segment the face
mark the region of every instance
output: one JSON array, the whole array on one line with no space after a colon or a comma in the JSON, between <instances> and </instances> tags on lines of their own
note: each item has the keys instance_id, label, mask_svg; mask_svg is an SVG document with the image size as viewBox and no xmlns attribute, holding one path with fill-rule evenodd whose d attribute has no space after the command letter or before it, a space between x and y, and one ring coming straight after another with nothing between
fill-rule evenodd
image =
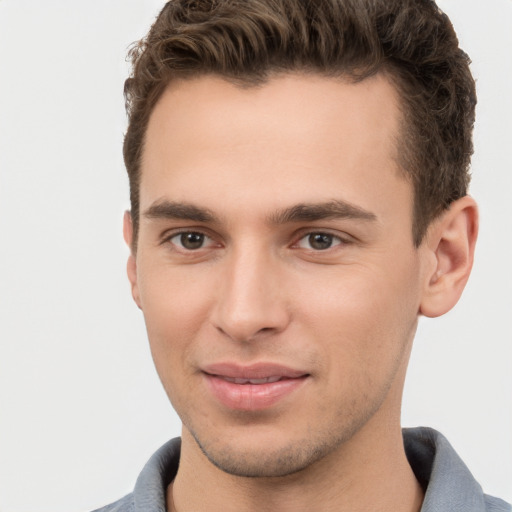
<instances>
[{"instance_id":1,"label":"face","mask_svg":"<svg viewBox=\"0 0 512 512\"><path fill-rule=\"evenodd\" d=\"M400 119L396 92L385 78L378 76L357 84L310 75L286 75L272 79L264 86L241 89L213 76L173 83L159 101L150 119L142 165L140 227L137 254L130 259L129 270L135 299L144 314L153 357L165 390L184 424L184 438L192 436L208 459L227 473L250 476L275 476L291 474L339 451L364 431L376 433L390 418L398 423L400 399L408 353L417 322L422 286L422 248L415 249L412 240L412 187L400 174L396 159Z\"/></svg>"}]
</instances>

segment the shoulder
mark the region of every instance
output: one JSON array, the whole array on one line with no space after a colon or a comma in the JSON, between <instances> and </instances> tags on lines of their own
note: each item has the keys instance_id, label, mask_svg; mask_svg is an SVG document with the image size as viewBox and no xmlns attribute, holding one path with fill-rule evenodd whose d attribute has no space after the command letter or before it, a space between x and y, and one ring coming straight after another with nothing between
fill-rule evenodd
<instances>
[{"instance_id":1,"label":"shoulder","mask_svg":"<svg viewBox=\"0 0 512 512\"><path fill-rule=\"evenodd\" d=\"M487 495L484 495L484 500L486 509L486 512L512 512L512 506L506 502L498 498Z\"/></svg>"},{"instance_id":2,"label":"shoulder","mask_svg":"<svg viewBox=\"0 0 512 512\"><path fill-rule=\"evenodd\" d=\"M159 449L148 461L139 475L132 493L129 494L117 501L101 508L95 510L92 512L160 512L166 509L166 489L169 484L175 477L179 464L181 441L179 437L168 442Z\"/></svg>"},{"instance_id":3,"label":"shoulder","mask_svg":"<svg viewBox=\"0 0 512 512\"><path fill-rule=\"evenodd\" d=\"M92 512L132 512L135 510L133 494L129 494L119 500L104 507L95 510Z\"/></svg>"}]
</instances>

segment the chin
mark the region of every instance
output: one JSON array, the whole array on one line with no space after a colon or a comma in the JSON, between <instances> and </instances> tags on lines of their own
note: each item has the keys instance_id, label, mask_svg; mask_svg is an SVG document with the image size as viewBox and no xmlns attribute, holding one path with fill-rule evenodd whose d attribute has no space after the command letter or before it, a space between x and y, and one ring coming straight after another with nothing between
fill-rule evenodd
<instances>
[{"instance_id":1,"label":"chin","mask_svg":"<svg viewBox=\"0 0 512 512\"><path fill-rule=\"evenodd\" d=\"M236 476L254 478L267 478L288 476L302 471L324 457L334 449L328 444L322 444L311 442L292 443L288 440L287 444L281 447L269 446L267 442L263 445L242 448L234 443L224 444L215 444L203 443L192 434L202 452L212 464L224 472Z\"/></svg>"},{"instance_id":2,"label":"chin","mask_svg":"<svg viewBox=\"0 0 512 512\"><path fill-rule=\"evenodd\" d=\"M187 428L201 451L212 464L227 474L243 477L262 478L284 477L298 473L304 470L332 454L348 441L361 426L360 422L356 422L352 419L344 425L341 421L336 430L330 429L326 426L314 429L306 428L301 432L296 432L294 437L291 427L280 431L273 425L255 429L248 425L242 427L244 432L231 432L227 430L218 436L198 435L192 430Z\"/></svg>"}]
</instances>

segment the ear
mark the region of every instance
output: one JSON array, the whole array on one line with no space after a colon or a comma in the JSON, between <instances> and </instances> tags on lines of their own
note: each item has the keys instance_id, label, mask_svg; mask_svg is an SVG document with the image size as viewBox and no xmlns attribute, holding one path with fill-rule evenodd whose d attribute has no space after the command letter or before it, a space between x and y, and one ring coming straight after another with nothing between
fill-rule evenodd
<instances>
[{"instance_id":1,"label":"ear","mask_svg":"<svg viewBox=\"0 0 512 512\"><path fill-rule=\"evenodd\" d=\"M141 306L139 290L137 282L137 269L136 256L133 251L133 225L130 211L126 211L124 214L123 223L123 233L124 239L130 250L130 254L127 263L127 274L131 286L132 296L135 302L141 310Z\"/></svg>"},{"instance_id":2,"label":"ear","mask_svg":"<svg viewBox=\"0 0 512 512\"><path fill-rule=\"evenodd\" d=\"M432 256L426 276L424 286L424 291L420 305L420 313L428 317L436 317L444 314L454 307L460 297L469 277L473 264L475 247L478 231L478 211L476 203L470 196L466 196L452 203L449 210L433 223L426 236L427 251Z\"/></svg>"}]
</instances>

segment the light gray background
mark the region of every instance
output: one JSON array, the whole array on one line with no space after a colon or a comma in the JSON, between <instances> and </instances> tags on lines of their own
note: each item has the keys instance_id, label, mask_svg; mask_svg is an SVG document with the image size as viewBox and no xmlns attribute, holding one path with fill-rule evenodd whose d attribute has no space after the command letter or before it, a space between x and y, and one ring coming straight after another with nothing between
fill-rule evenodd
<instances>
[{"instance_id":1,"label":"light gray background","mask_svg":"<svg viewBox=\"0 0 512 512\"><path fill-rule=\"evenodd\" d=\"M142 316L131 301L124 268L127 255L121 236L122 212L129 206L127 185L120 151L125 123L121 86L128 70L124 58L128 45L143 35L164 2L155 0L89 0L85 2L65 0L0 0L0 512L68 512L88 510L109 502L130 491L141 467L153 451L180 430L179 421L172 412L152 366ZM465 49L472 57L479 93L472 193L480 201L482 226L474 273L462 301L455 310L442 319L422 321L413 354L404 401L403 425L430 425L441 430L449 438L487 491L512 501L512 220L510 195L512 188L512 0L444 0L439 3L451 17Z\"/></svg>"}]
</instances>

